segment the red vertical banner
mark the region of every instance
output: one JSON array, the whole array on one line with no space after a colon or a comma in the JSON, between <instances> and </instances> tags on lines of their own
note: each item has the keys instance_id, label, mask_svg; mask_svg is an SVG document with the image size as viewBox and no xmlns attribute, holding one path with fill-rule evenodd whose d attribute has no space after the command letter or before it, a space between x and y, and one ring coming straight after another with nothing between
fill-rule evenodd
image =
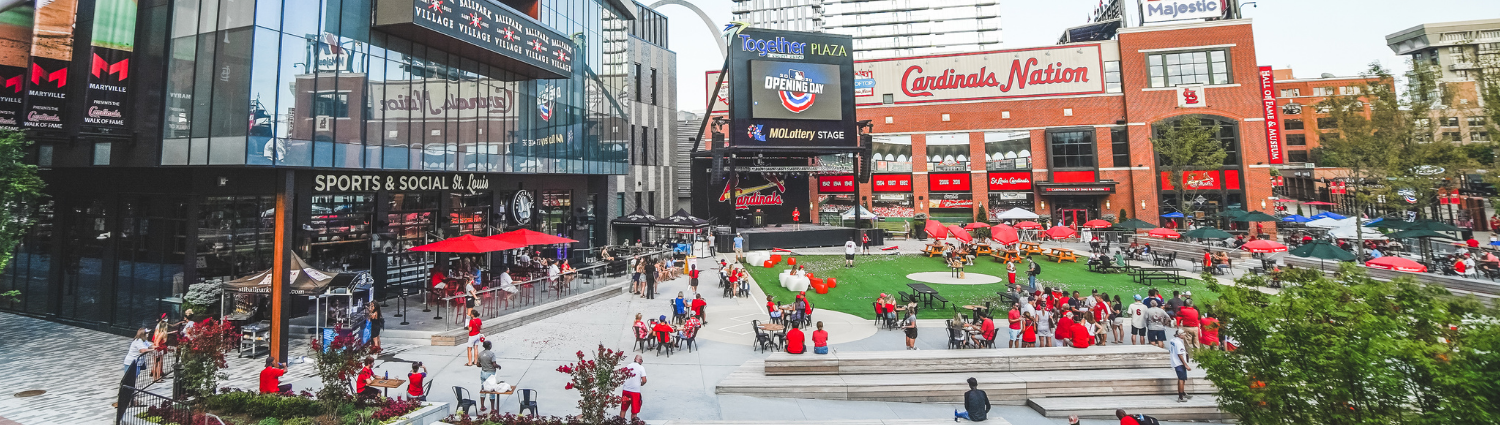
<instances>
[{"instance_id":1,"label":"red vertical banner","mask_svg":"<svg viewBox=\"0 0 1500 425\"><path fill-rule=\"evenodd\" d=\"M39 5L35 10L35 17L31 58L24 125L30 128L53 130L64 130L65 112L68 106L68 82L69 68L72 58L76 12L78 5L78 0L54 0Z\"/></svg>"},{"instance_id":2,"label":"red vertical banner","mask_svg":"<svg viewBox=\"0 0 1500 425\"><path fill-rule=\"evenodd\" d=\"M1277 107L1277 103L1272 66L1260 66L1259 71L1260 85L1262 100L1263 115L1266 131L1266 139L1269 164L1284 164L1283 142Z\"/></svg>"}]
</instances>

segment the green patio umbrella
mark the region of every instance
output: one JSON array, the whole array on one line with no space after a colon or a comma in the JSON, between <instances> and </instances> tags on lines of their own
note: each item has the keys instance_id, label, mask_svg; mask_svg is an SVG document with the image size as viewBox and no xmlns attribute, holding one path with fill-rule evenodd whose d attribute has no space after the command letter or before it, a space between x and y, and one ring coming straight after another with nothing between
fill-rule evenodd
<instances>
[{"instance_id":1,"label":"green patio umbrella","mask_svg":"<svg viewBox=\"0 0 1500 425\"><path fill-rule=\"evenodd\" d=\"M1159 227L1160 226L1138 219L1131 219L1115 224L1114 227L1133 230L1152 229Z\"/></svg>"},{"instance_id":2,"label":"green patio umbrella","mask_svg":"<svg viewBox=\"0 0 1500 425\"><path fill-rule=\"evenodd\" d=\"M1370 227L1401 230L1406 229L1412 225L1412 223L1396 219L1387 218L1371 224L1368 226Z\"/></svg>"},{"instance_id":3,"label":"green patio umbrella","mask_svg":"<svg viewBox=\"0 0 1500 425\"><path fill-rule=\"evenodd\" d=\"M1234 221L1253 222L1269 222L1280 221L1276 217L1260 212L1249 212L1233 219Z\"/></svg>"},{"instance_id":4,"label":"green patio umbrella","mask_svg":"<svg viewBox=\"0 0 1500 425\"><path fill-rule=\"evenodd\" d=\"M1199 227L1183 234L1184 237L1199 239L1226 239L1234 236L1222 230L1212 227Z\"/></svg>"},{"instance_id":5,"label":"green patio umbrella","mask_svg":"<svg viewBox=\"0 0 1500 425\"><path fill-rule=\"evenodd\" d=\"M1320 261L1320 270L1324 268L1321 260L1352 261L1356 258L1353 254L1338 247L1329 241L1325 240L1314 240L1287 252L1291 255L1307 258L1318 258Z\"/></svg>"},{"instance_id":6,"label":"green patio umbrella","mask_svg":"<svg viewBox=\"0 0 1500 425\"><path fill-rule=\"evenodd\" d=\"M1451 231L1453 232L1460 231L1460 229L1450 224L1431 220L1420 220L1410 223L1402 229L1407 230L1427 230L1440 232L1447 231Z\"/></svg>"},{"instance_id":7,"label":"green patio umbrella","mask_svg":"<svg viewBox=\"0 0 1500 425\"><path fill-rule=\"evenodd\" d=\"M1237 219L1243 216L1249 212L1243 210L1235 208L1227 209L1217 214L1218 217L1225 218Z\"/></svg>"},{"instance_id":8,"label":"green patio umbrella","mask_svg":"<svg viewBox=\"0 0 1500 425\"><path fill-rule=\"evenodd\" d=\"M1386 235L1387 237L1404 239L1411 238L1422 238L1435 237L1449 239L1457 239L1457 238L1431 230L1425 229L1408 229Z\"/></svg>"}]
</instances>

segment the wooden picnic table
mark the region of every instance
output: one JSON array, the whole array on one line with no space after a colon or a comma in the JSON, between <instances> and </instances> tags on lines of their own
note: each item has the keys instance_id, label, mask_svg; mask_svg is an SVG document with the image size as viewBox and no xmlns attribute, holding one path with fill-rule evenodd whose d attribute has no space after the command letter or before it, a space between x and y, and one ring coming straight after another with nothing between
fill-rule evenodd
<instances>
[{"instance_id":1,"label":"wooden picnic table","mask_svg":"<svg viewBox=\"0 0 1500 425\"><path fill-rule=\"evenodd\" d=\"M1007 262L1018 262L1022 261L1021 251L1014 249L1005 249L1003 250L996 250L991 256L996 259L996 261L1004 263Z\"/></svg>"},{"instance_id":2,"label":"wooden picnic table","mask_svg":"<svg viewBox=\"0 0 1500 425\"><path fill-rule=\"evenodd\" d=\"M1059 263L1065 260L1071 261L1076 263L1078 260L1076 255L1073 250L1064 248L1051 248L1051 251L1043 255Z\"/></svg>"},{"instance_id":3,"label":"wooden picnic table","mask_svg":"<svg viewBox=\"0 0 1500 425\"><path fill-rule=\"evenodd\" d=\"M388 389L398 388L405 384L407 381L397 378L374 378L367 386L381 388L383 395L388 395Z\"/></svg>"},{"instance_id":4,"label":"wooden picnic table","mask_svg":"<svg viewBox=\"0 0 1500 425\"><path fill-rule=\"evenodd\" d=\"M1172 267L1139 267L1131 271L1133 281L1143 284L1147 284L1150 280L1161 279L1171 280L1180 284L1181 280L1188 279L1176 273L1184 271L1183 269Z\"/></svg>"},{"instance_id":5,"label":"wooden picnic table","mask_svg":"<svg viewBox=\"0 0 1500 425\"><path fill-rule=\"evenodd\" d=\"M1020 242L1020 250L1027 255L1038 254L1043 254L1044 250L1039 243L1035 242Z\"/></svg>"},{"instance_id":6,"label":"wooden picnic table","mask_svg":"<svg viewBox=\"0 0 1500 425\"><path fill-rule=\"evenodd\" d=\"M994 252L993 248L987 244L978 244L975 248L977 255L989 255Z\"/></svg>"},{"instance_id":7,"label":"wooden picnic table","mask_svg":"<svg viewBox=\"0 0 1500 425\"><path fill-rule=\"evenodd\" d=\"M925 245L923 251L923 253L927 255L930 258L938 255L942 255L944 247L940 245Z\"/></svg>"}]
</instances>

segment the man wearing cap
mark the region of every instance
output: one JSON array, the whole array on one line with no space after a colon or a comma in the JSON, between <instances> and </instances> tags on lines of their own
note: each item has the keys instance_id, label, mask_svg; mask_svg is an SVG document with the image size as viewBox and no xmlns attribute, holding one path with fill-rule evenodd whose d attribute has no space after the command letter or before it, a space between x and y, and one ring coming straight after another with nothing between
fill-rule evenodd
<instances>
[{"instance_id":1,"label":"man wearing cap","mask_svg":"<svg viewBox=\"0 0 1500 425\"><path fill-rule=\"evenodd\" d=\"M1185 345L1181 337L1183 332L1179 330L1174 332L1170 341L1168 341L1167 347L1171 364L1178 379L1178 402L1185 402L1192 397L1185 394L1185 382L1187 379L1187 371L1191 370L1186 358L1187 352Z\"/></svg>"},{"instance_id":2,"label":"man wearing cap","mask_svg":"<svg viewBox=\"0 0 1500 425\"><path fill-rule=\"evenodd\" d=\"M659 344L671 344L671 337L673 330L671 326L667 324L667 318L665 315L661 315L652 329L653 333L659 338Z\"/></svg>"}]
</instances>

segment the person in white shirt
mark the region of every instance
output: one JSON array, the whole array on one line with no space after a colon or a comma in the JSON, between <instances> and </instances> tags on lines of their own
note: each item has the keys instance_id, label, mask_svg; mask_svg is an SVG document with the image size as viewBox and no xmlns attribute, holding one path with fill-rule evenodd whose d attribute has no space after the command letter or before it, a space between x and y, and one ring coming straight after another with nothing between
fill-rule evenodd
<instances>
[{"instance_id":1,"label":"person in white shirt","mask_svg":"<svg viewBox=\"0 0 1500 425\"><path fill-rule=\"evenodd\" d=\"M1131 345L1146 343L1147 327L1145 314L1146 308L1142 301L1142 297L1138 294L1134 296L1135 301L1127 307L1125 314L1130 318L1131 324Z\"/></svg>"},{"instance_id":2,"label":"person in white shirt","mask_svg":"<svg viewBox=\"0 0 1500 425\"><path fill-rule=\"evenodd\" d=\"M549 283L556 287L560 274L560 270L556 262L549 262L547 269L547 274L549 281Z\"/></svg>"},{"instance_id":3,"label":"person in white shirt","mask_svg":"<svg viewBox=\"0 0 1500 425\"><path fill-rule=\"evenodd\" d=\"M622 393L622 400L620 417L625 417L626 412L629 411L632 423L640 412L642 401L641 394L642 388L647 382L646 371L642 364L644 358L640 355L636 355L633 362L625 367L632 375L621 385Z\"/></svg>"},{"instance_id":4,"label":"person in white shirt","mask_svg":"<svg viewBox=\"0 0 1500 425\"><path fill-rule=\"evenodd\" d=\"M123 365L123 370L128 373L133 366L138 371L144 367L145 361L142 360L143 356L148 356L150 352L154 350L154 346L149 339L151 331L145 328L139 328L135 337L131 342L129 350L124 358Z\"/></svg>"},{"instance_id":5,"label":"person in white shirt","mask_svg":"<svg viewBox=\"0 0 1500 425\"><path fill-rule=\"evenodd\" d=\"M499 289L507 293L506 298L508 299L515 294L519 292L519 288L514 285L513 279L510 275L507 267L501 267L499 275Z\"/></svg>"},{"instance_id":6,"label":"person in white shirt","mask_svg":"<svg viewBox=\"0 0 1500 425\"><path fill-rule=\"evenodd\" d=\"M1178 402L1185 402L1192 397L1185 394L1185 382L1187 378L1187 371L1192 369L1187 363L1186 357L1187 353L1184 342L1180 337L1185 333L1180 329L1174 332L1173 336L1168 342L1168 351L1172 366L1178 379Z\"/></svg>"},{"instance_id":7,"label":"person in white shirt","mask_svg":"<svg viewBox=\"0 0 1500 425\"><path fill-rule=\"evenodd\" d=\"M846 242L845 247L845 251L846 267L854 267L854 260L857 248L857 246L852 238Z\"/></svg>"}]
</instances>

